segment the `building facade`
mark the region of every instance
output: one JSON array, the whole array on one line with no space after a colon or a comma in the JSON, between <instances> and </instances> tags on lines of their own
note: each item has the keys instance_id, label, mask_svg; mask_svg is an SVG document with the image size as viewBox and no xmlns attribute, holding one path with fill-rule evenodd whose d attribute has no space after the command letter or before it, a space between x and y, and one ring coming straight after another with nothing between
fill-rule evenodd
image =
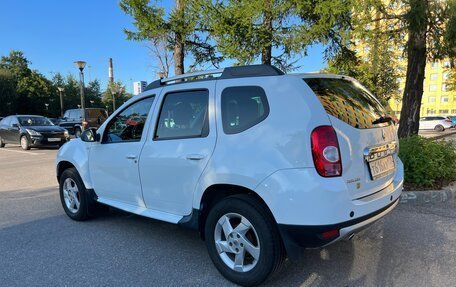
<instances>
[{"instance_id":1,"label":"building facade","mask_svg":"<svg viewBox=\"0 0 456 287\"><path fill-rule=\"evenodd\" d=\"M137 95L143 92L147 86L147 82L145 81L137 81L133 83L133 95Z\"/></svg>"}]
</instances>

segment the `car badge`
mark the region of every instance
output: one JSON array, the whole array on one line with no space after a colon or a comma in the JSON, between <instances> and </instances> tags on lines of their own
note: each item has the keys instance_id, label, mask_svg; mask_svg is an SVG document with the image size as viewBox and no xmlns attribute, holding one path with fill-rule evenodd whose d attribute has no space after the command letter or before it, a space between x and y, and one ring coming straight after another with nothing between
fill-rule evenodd
<instances>
[{"instance_id":1,"label":"car badge","mask_svg":"<svg viewBox=\"0 0 456 287\"><path fill-rule=\"evenodd\" d=\"M382 139L385 140L386 138L386 136L384 130L382 130Z\"/></svg>"}]
</instances>

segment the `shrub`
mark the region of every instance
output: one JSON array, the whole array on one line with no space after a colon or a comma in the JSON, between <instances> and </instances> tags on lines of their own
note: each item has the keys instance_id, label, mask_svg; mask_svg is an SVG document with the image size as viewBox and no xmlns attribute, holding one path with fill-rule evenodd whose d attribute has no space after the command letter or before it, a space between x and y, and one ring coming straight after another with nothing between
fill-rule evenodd
<instances>
[{"instance_id":1,"label":"shrub","mask_svg":"<svg viewBox=\"0 0 456 287\"><path fill-rule=\"evenodd\" d=\"M417 189L421 188L428 189L433 189L440 188L451 181L456 180L456 150L450 141L436 141L418 136L414 136L400 140L400 147L399 156L404 163L405 181L405 189Z\"/></svg>"}]
</instances>

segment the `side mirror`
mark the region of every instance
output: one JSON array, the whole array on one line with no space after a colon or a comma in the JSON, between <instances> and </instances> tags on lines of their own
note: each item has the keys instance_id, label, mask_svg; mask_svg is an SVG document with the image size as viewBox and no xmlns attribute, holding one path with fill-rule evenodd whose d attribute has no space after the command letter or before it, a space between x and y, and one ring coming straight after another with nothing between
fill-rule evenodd
<instances>
[{"instance_id":1,"label":"side mirror","mask_svg":"<svg viewBox=\"0 0 456 287\"><path fill-rule=\"evenodd\" d=\"M15 123L11 125L13 126L11 127L18 129L19 127L19 125Z\"/></svg>"},{"instance_id":2,"label":"side mirror","mask_svg":"<svg viewBox=\"0 0 456 287\"><path fill-rule=\"evenodd\" d=\"M82 141L87 142L97 142L100 140L100 136L96 131L95 129L87 129L82 133L80 137Z\"/></svg>"}]
</instances>

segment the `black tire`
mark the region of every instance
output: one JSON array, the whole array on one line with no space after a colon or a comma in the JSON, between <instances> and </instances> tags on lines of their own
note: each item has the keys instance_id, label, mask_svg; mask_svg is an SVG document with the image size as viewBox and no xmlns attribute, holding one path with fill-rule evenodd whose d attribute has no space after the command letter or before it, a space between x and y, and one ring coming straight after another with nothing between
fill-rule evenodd
<instances>
[{"instance_id":1,"label":"black tire","mask_svg":"<svg viewBox=\"0 0 456 287\"><path fill-rule=\"evenodd\" d=\"M5 143L4 143L2 138L0 136L0 148L1 148L5 147Z\"/></svg>"},{"instance_id":2,"label":"black tire","mask_svg":"<svg viewBox=\"0 0 456 287\"><path fill-rule=\"evenodd\" d=\"M437 131L441 132L445 130L445 128L441 125L436 125L434 129L436 131Z\"/></svg>"},{"instance_id":3,"label":"black tire","mask_svg":"<svg viewBox=\"0 0 456 287\"><path fill-rule=\"evenodd\" d=\"M80 128L74 128L74 134L75 138L79 138L80 137L82 132Z\"/></svg>"},{"instance_id":4,"label":"black tire","mask_svg":"<svg viewBox=\"0 0 456 287\"><path fill-rule=\"evenodd\" d=\"M26 135L22 135L24 136L21 136L20 140L20 144L22 148L22 149L26 150L30 150L30 144L29 140Z\"/></svg>"},{"instance_id":5,"label":"black tire","mask_svg":"<svg viewBox=\"0 0 456 287\"><path fill-rule=\"evenodd\" d=\"M90 215L90 209L92 209L95 203L91 203L88 196L88 193L81 178L79 174L75 168L67 168L62 174L60 178L59 185L59 192L62 205L67 215L72 219L78 221L83 221L89 219ZM64 190L67 179L68 180L67 185L77 188L78 192L76 196L79 202L79 206L76 211L74 210L70 210L71 207L68 206L65 197L69 198L69 196L65 196L65 192L68 195L68 193Z\"/></svg>"},{"instance_id":6,"label":"black tire","mask_svg":"<svg viewBox=\"0 0 456 287\"><path fill-rule=\"evenodd\" d=\"M277 270L278 270L285 258L285 250L275 221L267 210L266 210L259 201L250 196L239 195L226 198L216 204L209 212L205 226L205 236L207 249L212 261L221 274L226 278L231 281L242 286L255 286L263 282ZM218 252L215 241L216 233L221 230L220 224L217 230L218 221L227 216L233 216L233 214L240 215L248 220L253 228L240 237L236 234L232 236L225 237L225 244L226 248L234 248L241 245L243 257L242 264L248 267L245 271L236 271L225 263L220 254L224 253L225 258L230 258L234 264L235 255L228 252ZM260 247L257 260L252 253L248 253L247 249L241 244L246 238L252 243L257 242L253 246ZM256 263L249 265L249 260L254 262L256 259ZM235 217L229 221L235 223ZM230 224L236 231L236 226ZM236 237L241 239L233 241ZM222 229L221 233L226 233Z\"/></svg>"}]
</instances>

